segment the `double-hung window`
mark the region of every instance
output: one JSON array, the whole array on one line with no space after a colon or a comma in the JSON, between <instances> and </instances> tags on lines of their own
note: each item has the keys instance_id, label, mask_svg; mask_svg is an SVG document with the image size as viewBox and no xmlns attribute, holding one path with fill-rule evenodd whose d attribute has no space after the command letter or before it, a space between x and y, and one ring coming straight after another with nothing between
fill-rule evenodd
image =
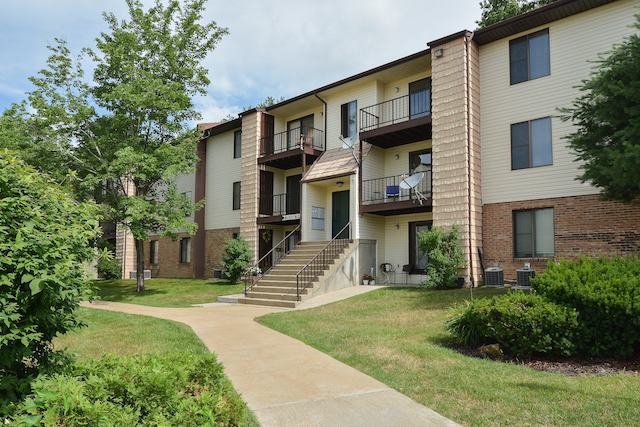
<instances>
[{"instance_id":1,"label":"double-hung window","mask_svg":"<svg viewBox=\"0 0 640 427\"><path fill-rule=\"evenodd\" d=\"M242 132L243 131L239 130L234 132L234 159L236 158L240 158L242 154L241 155L242 149Z\"/></svg>"},{"instance_id":2,"label":"double-hung window","mask_svg":"<svg viewBox=\"0 0 640 427\"><path fill-rule=\"evenodd\" d=\"M233 205L232 203L233 210L239 210L240 208L241 185L241 182L234 182L233 185Z\"/></svg>"},{"instance_id":3,"label":"double-hung window","mask_svg":"<svg viewBox=\"0 0 640 427\"><path fill-rule=\"evenodd\" d=\"M180 240L180 262L183 263L189 263L190 261L191 243L191 239L189 238L184 238Z\"/></svg>"},{"instance_id":4,"label":"double-hung window","mask_svg":"<svg viewBox=\"0 0 640 427\"><path fill-rule=\"evenodd\" d=\"M512 170L548 165L552 165L552 150L551 119L548 117L535 120L513 124L511 126L511 146Z\"/></svg>"},{"instance_id":5,"label":"double-hung window","mask_svg":"<svg viewBox=\"0 0 640 427\"><path fill-rule=\"evenodd\" d=\"M514 39L509 42L510 54L510 81L512 85L526 81L549 75L550 69L549 30L545 29L531 34Z\"/></svg>"},{"instance_id":6,"label":"double-hung window","mask_svg":"<svg viewBox=\"0 0 640 427\"><path fill-rule=\"evenodd\" d=\"M344 138L346 138L357 134L357 101L352 101L341 106L341 133Z\"/></svg>"},{"instance_id":7,"label":"double-hung window","mask_svg":"<svg viewBox=\"0 0 640 427\"><path fill-rule=\"evenodd\" d=\"M514 244L515 258L552 257L555 255L554 244L554 208L544 208L540 209L524 210L513 211Z\"/></svg>"}]
</instances>

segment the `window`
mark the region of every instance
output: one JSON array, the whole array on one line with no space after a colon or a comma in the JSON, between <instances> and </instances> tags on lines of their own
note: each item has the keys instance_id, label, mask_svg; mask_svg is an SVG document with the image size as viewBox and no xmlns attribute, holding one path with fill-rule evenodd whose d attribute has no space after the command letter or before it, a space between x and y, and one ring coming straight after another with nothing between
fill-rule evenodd
<instances>
[{"instance_id":1,"label":"window","mask_svg":"<svg viewBox=\"0 0 640 427\"><path fill-rule=\"evenodd\" d=\"M239 158L241 157L242 145L242 132L243 131L239 130L234 132L234 160L235 158Z\"/></svg>"},{"instance_id":2,"label":"window","mask_svg":"<svg viewBox=\"0 0 640 427\"><path fill-rule=\"evenodd\" d=\"M190 251L191 243L190 245L191 239L189 238L184 238L180 240L180 262L183 263L189 263L190 261L190 255L191 249Z\"/></svg>"},{"instance_id":3,"label":"window","mask_svg":"<svg viewBox=\"0 0 640 427\"><path fill-rule=\"evenodd\" d=\"M157 255L158 241L150 241L150 245L149 254L150 264L154 264L157 263Z\"/></svg>"},{"instance_id":4,"label":"window","mask_svg":"<svg viewBox=\"0 0 640 427\"><path fill-rule=\"evenodd\" d=\"M514 211L513 215L514 231L514 250L515 258L548 257L553 257L555 253L554 248L554 208L544 208L539 209Z\"/></svg>"},{"instance_id":5,"label":"window","mask_svg":"<svg viewBox=\"0 0 640 427\"><path fill-rule=\"evenodd\" d=\"M552 165L552 149L551 126L551 118L545 118L514 124L511 125L511 142L512 164L512 170L548 165Z\"/></svg>"},{"instance_id":6,"label":"window","mask_svg":"<svg viewBox=\"0 0 640 427\"><path fill-rule=\"evenodd\" d=\"M356 134L357 132L357 101L352 101L341 106L341 133L344 138L346 138Z\"/></svg>"},{"instance_id":7,"label":"window","mask_svg":"<svg viewBox=\"0 0 640 427\"><path fill-rule=\"evenodd\" d=\"M410 96L409 100L410 118L413 119L429 115L430 114L431 92L431 78L426 78L409 84L409 92Z\"/></svg>"},{"instance_id":8,"label":"window","mask_svg":"<svg viewBox=\"0 0 640 427\"><path fill-rule=\"evenodd\" d=\"M233 185L233 210L239 210L240 208L241 183L242 182L234 182Z\"/></svg>"},{"instance_id":9,"label":"window","mask_svg":"<svg viewBox=\"0 0 640 427\"><path fill-rule=\"evenodd\" d=\"M510 49L510 80L512 85L515 84L545 76L550 74L549 30L545 29L510 41L509 45Z\"/></svg>"},{"instance_id":10,"label":"window","mask_svg":"<svg viewBox=\"0 0 640 427\"><path fill-rule=\"evenodd\" d=\"M410 222L409 225L409 272L412 274L424 274L428 261L428 254L422 254L419 249L419 243L418 236L420 233L428 231L432 225L432 221L424 221L420 222Z\"/></svg>"},{"instance_id":11,"label":"window","mask_svg":"<svg viewBox=\"0 0 640 427\"><path fill-rule=\"evenodd\" d=\"M311 220L312 230L318 230L325 231L325 208L319 207L313 207L312 205L311 212Z\"/></svg>"}]
</instances>

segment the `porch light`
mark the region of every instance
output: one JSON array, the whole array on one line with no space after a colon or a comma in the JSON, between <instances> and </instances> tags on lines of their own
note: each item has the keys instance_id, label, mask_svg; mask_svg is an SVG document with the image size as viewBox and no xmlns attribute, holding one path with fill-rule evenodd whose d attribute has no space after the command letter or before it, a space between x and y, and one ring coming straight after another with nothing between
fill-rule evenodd
<instances>
[{"instance_id":1,"label":"porch light","mask_svg":"<svg viewBox=\"0 0 640 427\"><path fill-rule=\"evenodd\" d=\"M339 182L336 182L337 187L342 187L344 184L345 183L341 181L337 181Z\"/></svg>"},{"instance_id":2,"label":"porch light","mask_svg":"<svg viewBox=\"0 0 640 427\"><path fill-rule=\"evenodd\" d=\"M397 153L395 156L396 161L397 160L399 160L399 156Z\"/></svg>"},{"instance_id":3,"label":"porch light","mask_svg":"<svg viewBox=\"0 0 640 427\"><path fill-rule=\"evenodd\" d=\"M443 56L444 50L443 48L439 48L434 51L434 56L437 58L439 58Z\"/></svg>"},{"instance_id":4,"label":"porch light","mask_svg":"<svg viewBox=\"0 0 640 427\"><path fill-rule=\"evenodd\" d=\"M400 226L399 228L399 224L396 224L395 227L396 230L399 230Z\"/></svg>"}]
</instances>

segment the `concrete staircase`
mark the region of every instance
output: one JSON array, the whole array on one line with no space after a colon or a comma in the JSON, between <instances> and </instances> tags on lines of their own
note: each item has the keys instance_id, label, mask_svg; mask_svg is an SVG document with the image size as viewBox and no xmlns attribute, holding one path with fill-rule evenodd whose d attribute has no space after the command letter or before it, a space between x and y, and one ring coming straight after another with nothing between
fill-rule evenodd
<instances>
[{"instance_id":1,"label":"concrete staircase","mask_svg":"<svg viewBox=\"0 0 640 427\"><path fill-rule=\"evenodd\" d=\"M326 277L330 275L335 266L339 265L353 243L347 246L340 254L301 294L302 301L297 301L297 289L296 274L327 245L328 241L316 241L314 242L302 242L286 256L248 292L246 296L238 299L238 303L245 304L294 308L301 302L311 297L313 293L317 291Z\"/></svg>"}]
</instances>

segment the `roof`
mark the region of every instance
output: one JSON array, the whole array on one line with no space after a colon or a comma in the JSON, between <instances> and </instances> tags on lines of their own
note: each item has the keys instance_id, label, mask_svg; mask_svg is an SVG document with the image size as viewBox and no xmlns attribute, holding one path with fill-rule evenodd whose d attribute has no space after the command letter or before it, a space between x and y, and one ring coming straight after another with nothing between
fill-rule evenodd
<instances>
[{"instance_id":1,"label":"roof","mask_svg":"<svg viewBox=\"0 0 640 427\"><path fill-rule=\"evenodd\" d=\"M562 19L615 1L617 0L558 0L558 1L523 14L507 19L474 32L473 40L479 45L483 45ZM465 35L465 30L451 35L428 43L428 46L432 49L451 40L459 38Z\"/></svg>"},{"instance_id":2,"label":"roof","mask_svg":"<svg viewBox=\"0 0 640 427\"><path fill-rule=\"evenodd\" d=\"M228 131L233 130L242 126L241 118L235 119L224 122L214 123L204 123L197 125L203 128L204 131L203 138L207 138L211 136L223 133Z\"/></svg>"},{"instance_id":3,"label":"roof","mask_svg":"<svg viewBox=\"0 0 640 427\"><path fill-rule=\"evenodd\" d=\"M358 166L350 149L340 148L325 151L313 164L304 176L301 182L311 182L325 180L355 174ZM371 144L363 142L363 158L365 158L371 148ZM359 146L356 146L355 152L357 157L359 154Z\"/></svg>"}]
</instances>

